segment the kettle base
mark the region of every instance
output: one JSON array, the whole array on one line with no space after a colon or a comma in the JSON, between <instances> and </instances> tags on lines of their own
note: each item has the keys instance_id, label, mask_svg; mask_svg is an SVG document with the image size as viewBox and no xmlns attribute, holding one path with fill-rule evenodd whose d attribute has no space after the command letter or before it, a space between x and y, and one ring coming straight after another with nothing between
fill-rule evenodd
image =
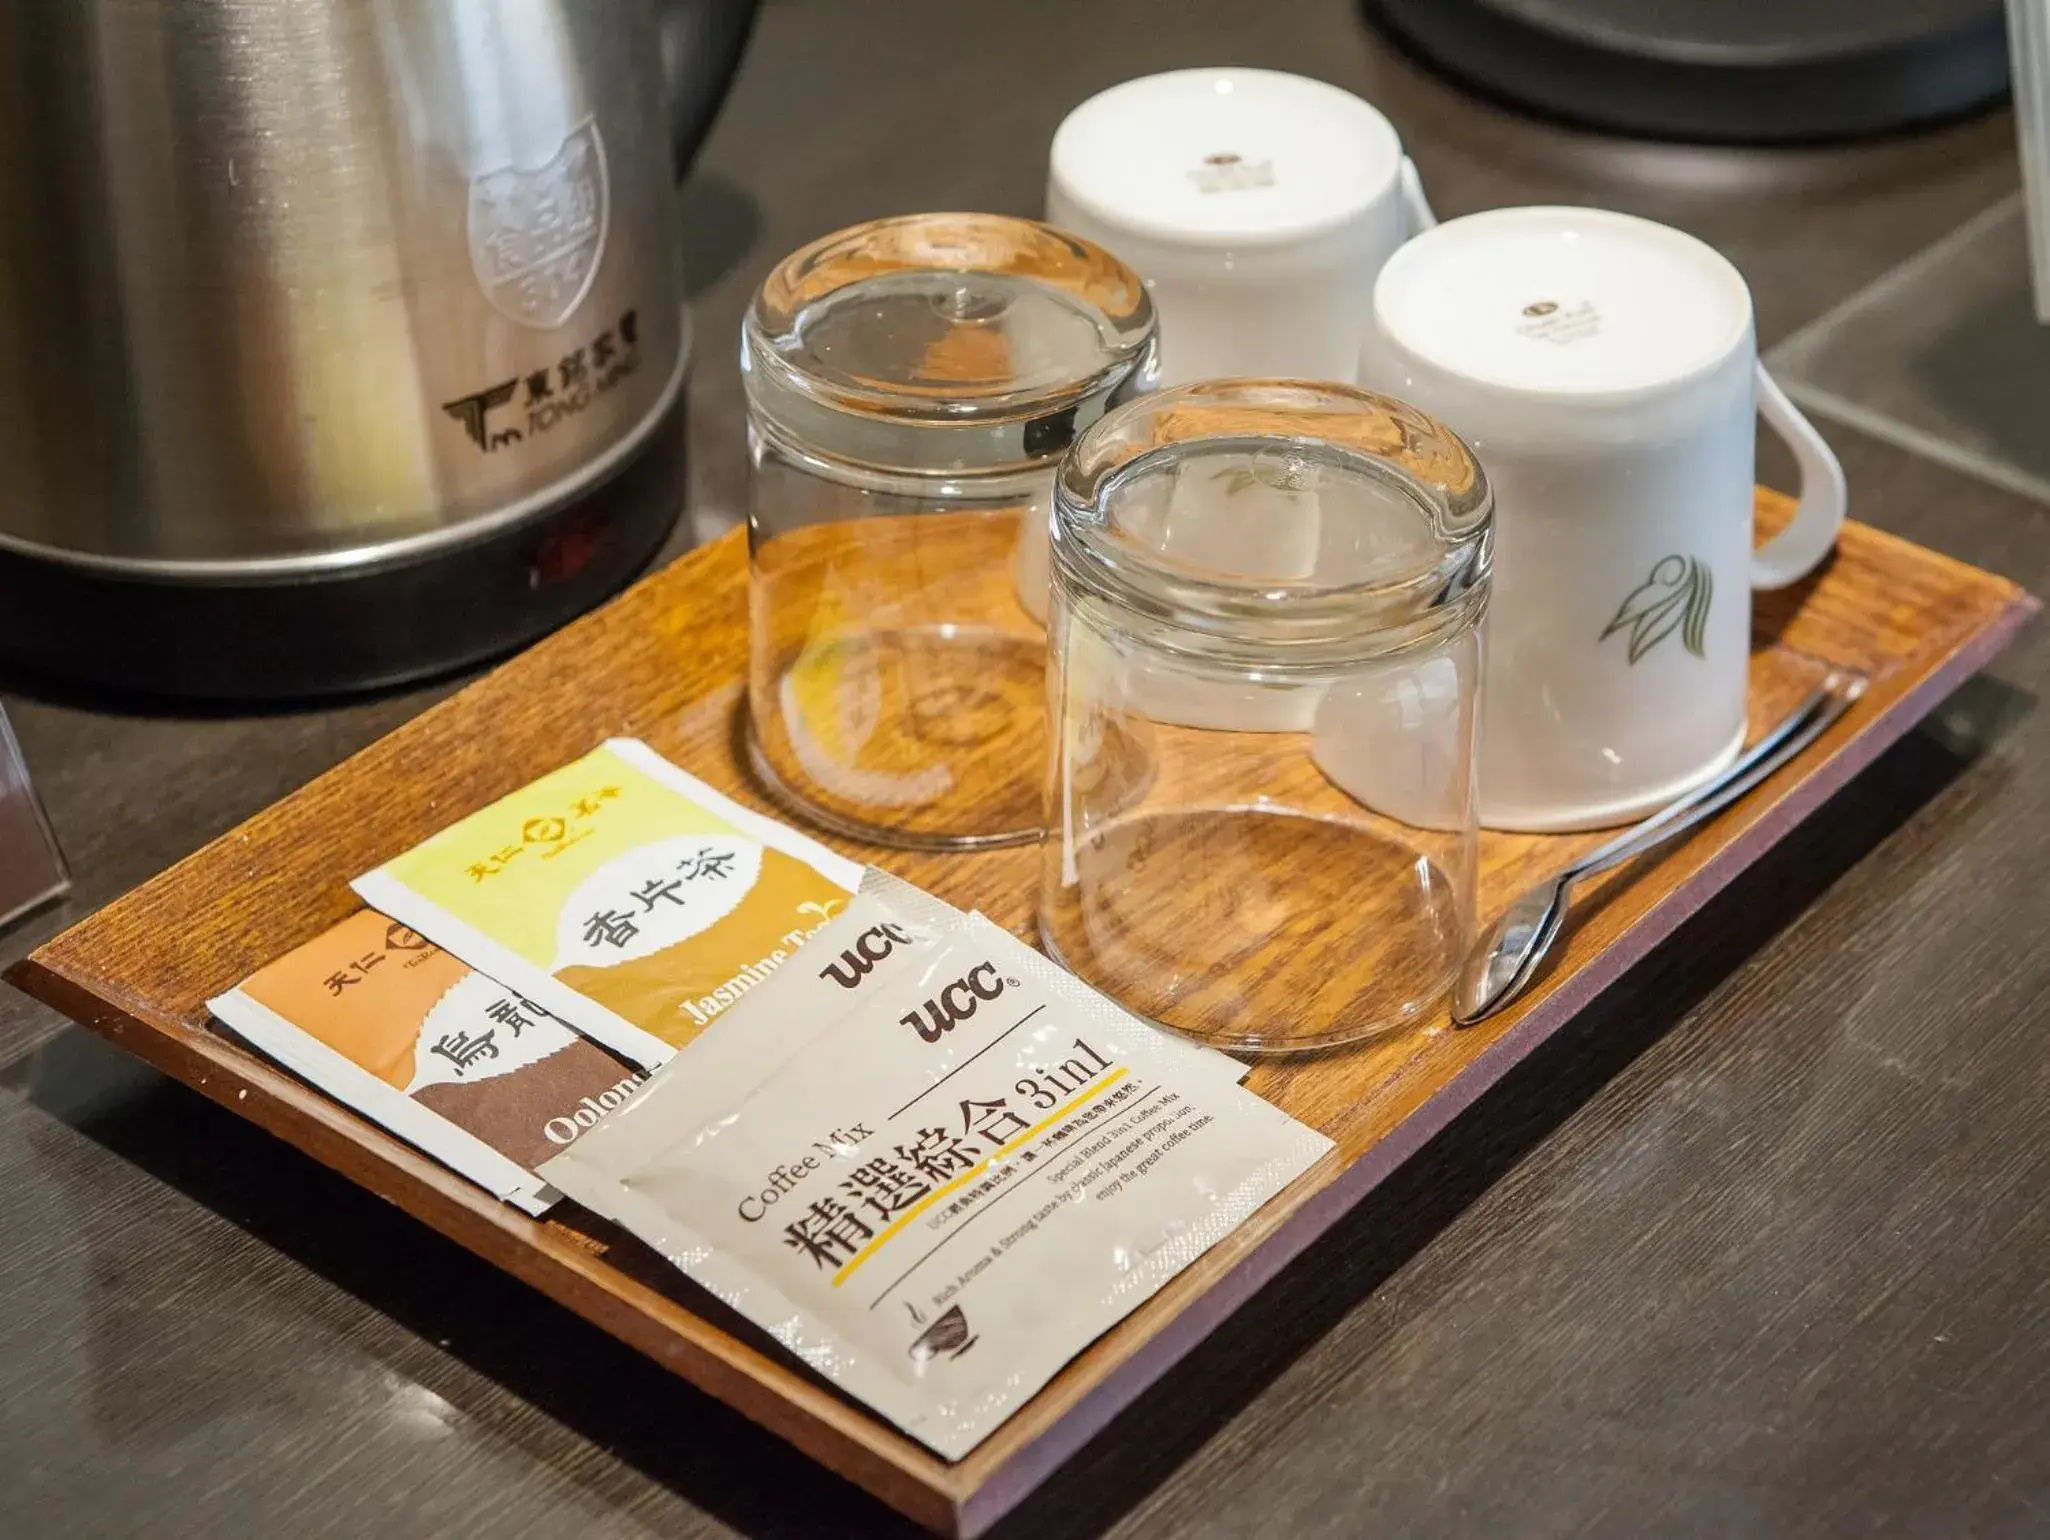
<instances>
[{"instance_id":1,"label":"kettle base","mask_svg":"<svg viewBox=\"0 0 2050 1540\"><path fill-rule=\"evenodd\" d=\"M118 575L0 549L0 683L31 693L61 692L247 703L287 701L387 688L455 671L524 646L614 594L642 571L662 547L684 506L686 458L683 397L616 474L559 506L475 540L408 561L287 580L193 583Z\"/></svg>"}]
</instances>

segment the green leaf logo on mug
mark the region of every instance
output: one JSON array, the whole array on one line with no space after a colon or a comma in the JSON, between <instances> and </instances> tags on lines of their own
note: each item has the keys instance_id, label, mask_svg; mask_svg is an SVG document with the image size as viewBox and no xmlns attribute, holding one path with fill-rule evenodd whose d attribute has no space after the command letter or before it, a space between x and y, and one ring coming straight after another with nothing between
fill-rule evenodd
<instances>
[{"instance_id":1,"label":"green leaf logo on mug","mask_svg":"<svg viewBox=\"0 0 2050 1540\"><path fill-rule=\"evenodd\" d=\"M1650 577L1625 598L1615 615L1600 634L1599 642L1627 629L1628 635L1627 659L1631 666L1677 630L1687 651L1698 658L1705 658L1704 632L1713 593L1712 574L1699 559L1673 554L1661 558L1653 567Z\"/></svg>"}]
</instances>

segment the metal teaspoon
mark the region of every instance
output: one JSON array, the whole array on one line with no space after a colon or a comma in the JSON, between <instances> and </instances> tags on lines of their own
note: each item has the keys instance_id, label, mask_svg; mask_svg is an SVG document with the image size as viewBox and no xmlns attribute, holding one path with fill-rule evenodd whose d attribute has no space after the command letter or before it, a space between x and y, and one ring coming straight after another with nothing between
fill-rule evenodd
<instances>
[{"instance_id":1,"label":"metal teaspoon","mask_svg":"<svg viewBox=\"0 0 2050 1540\"><path fill-rule=\"evenodd\" d=\"M1453 986L1452 1019L1457 1027L1469 1027L1500 1010L1526 988L1564 929L1571 887L1581 880L1621 864L1699 824L1735 802L1813 742L1862 695L1867 681L1853 674L1833 672L1805 700L1722 773L1515 899L1470 951Z\"/></svg>"}]
</instances>

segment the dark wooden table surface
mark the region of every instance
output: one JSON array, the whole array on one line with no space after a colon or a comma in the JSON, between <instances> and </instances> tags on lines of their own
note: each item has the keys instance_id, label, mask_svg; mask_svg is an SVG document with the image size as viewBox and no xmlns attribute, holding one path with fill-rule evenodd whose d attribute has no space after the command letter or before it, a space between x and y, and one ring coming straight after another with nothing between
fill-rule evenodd
<instances>
[{"instance_id":1,"label":"dark wooden table surface","mask_svg":"<svg viewBox=\"0 0 2050 1540\"><path fill-rule=\"evenodd\" d=\"M1017 1515L1005 1533L1236 1536L2038 1535L2050 1533L2050 948L2050 780L2043 775L2050 631L2024 640L1313 1253ZM0 987L0 1536L544 1537L897 1535L904 1525L731 1414L301 1157ZM742 78L684 199L703 350L693 385L694 518L720 526L741 506L745 450L732 342L748 291L783 250L866 215L927 207L1038 211L1046 141L1066 108L1126 75L1230 61L1320 74L1375 99L1400 125L1442 213L1534 200L1602 203L1676 223L1718 243L1750 276L1770 343L2009 192L2017 178L2006 116L1860 148L1752 153L1625 144L1530 121L1460 94L1374 40L1345 1L772 0ZM204 719L5 696L79 880L72 903L0 938L0 966L419 710L435 689L322 710ZM1835 428L1859 517L2046 590L2050 512Z\"/></svg>"}]
</instances>

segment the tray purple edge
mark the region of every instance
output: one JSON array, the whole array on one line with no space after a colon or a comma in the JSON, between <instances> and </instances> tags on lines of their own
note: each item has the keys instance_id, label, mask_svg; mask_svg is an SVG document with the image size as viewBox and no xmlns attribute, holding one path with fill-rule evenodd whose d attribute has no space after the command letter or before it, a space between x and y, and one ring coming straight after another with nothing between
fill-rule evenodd
<instances>
[{"instance_id":1,"label":"tray purple edge","mask_svg":"<svg viewBox=\"0 0 2050 1540\"><path fill-rule=\"evenodd\" d=\"M1448 1083L1201 1295L1041 1435L1000 1466L958 1507L957 1535L973 1540L1015 1507L1270 1280L1500 1080L1791 831L2002 651L2039 606L2023 596L1868 728L1848 741L1772 809L1721 850L1602 954L1551 992Z\"/></svg>"}]
</instances>

